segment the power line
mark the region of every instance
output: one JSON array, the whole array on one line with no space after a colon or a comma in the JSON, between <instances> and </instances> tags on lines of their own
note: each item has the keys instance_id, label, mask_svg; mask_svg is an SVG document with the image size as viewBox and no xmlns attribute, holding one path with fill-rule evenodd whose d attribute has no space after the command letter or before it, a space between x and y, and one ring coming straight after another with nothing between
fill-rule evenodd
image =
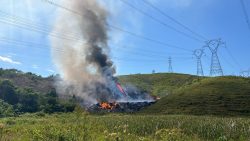
<instances>
[{"instance_id":1,"label":"power line","mask_svg":"<svg viewBox=\"0 0 250 141\"><path fill-rule=\"evenodd\" d=\"M16 27L30 31L33 31L48 35L54 37L62 39L70 40L75 41L79 41L83 43L84 44L86 44L86 42L84 42L80 37L76 38L78 37L73 37L57 32L52 32L48 29L40 27L42 26L35 25L31 23L24 21L23 19L16 16L8 15L8 17L6 18L2 17L0 20L0 22L10 25L16 26ZM5 13L1 13L1 11L0 10L0 14L3 14Z\"/></svg>"},{"instance_id":2,"label":"power line","mask_svg":"<svg viewBox=\"0 0 250 141\"><path fill-rule=\"evenodd\" d=\"M143 2L149 6L157 11L164 16L171 20L177 24L181 26L185 29L192 33L198 37L203 38L201 39L205 40L207 39L203 36L197 33L185 25L175 19L164 12L153 4L147 0L142 0ZM247 12L246 11L246 10L243 0L241 0L242 5L243 9L246 19L246 20L248 24L250 30L250 24ZM226 49L230 56L239 67L240 65L233 55L232 54L228 48L226 48ZM120 0L122 1L124 0Z\"/></svg>"},{"instance_id":3,"label":"power line","mask_svg":"<svg viewBox=\"0 0 250 141\"><path fill-rule=\"evenodd\" d=\"M170 16L164 12L152 3L147 0L142 0L142 2L143 2L160 13L161 14L171 20L185 29L198 37L204 40L207 40L205 37L200 34L197 33L191 29L187 26L183 24L174 18Z\"/></svg>"},{"instance_id":4,"label":"power line","mask_svg":"<svg viewBox=\"0 0 250 141\"><path fill-rule=\"evenodd\" d=\"M26 46L36 46L36 49L40 49L40 50L44 51L44 48L39 48L42 47L46 47L50 48L50 46L46 45L44 45L36 43L26 42L14 40L12 40L5 38L0 38L0 41L2 41L6 43L9 43L17 45ZM126 52L124 53L129 53L131 56L131 54L139 56L137 55L141 56L140 55L144 57L153 58L159 57L163 59L164 58L166 58L166 56L159 56L148 54L139 54L139 52ZM189 58L190 57L185 57L183 56L179 57L177 56L174 58L183 59ZM156 59L154 60L158 60L160 59ZM62 51L64 51L63 49ZM164 60L165 62L165 59Z\"/></svg>"},{"instance_id":5,"label":"power line","mask_svg":"<svg viewBox=\"0 0 250 141\"><path fill-rule=\"evenodd\" d=\"M143 48L144 49L140 49L140 51L137 51L142 53L146 52L156 55L162 54L162 53L174 55L178 55L183 56L183 55L187 55L190 53L184 53L170 52L159 51L155 51ZM133 47L125 45L118 46L120 47L118 48L119 47L115 45L114 47L114 45L110 45L110 48L111 46L113 51L113 49L117 50L124 49L128 49L133 48Z\"/></svg>"},{"instance_id":6,"label":"power line","mask_svg":"<svg viewBox=\"0 0 250 141\"><path fill-rule=\"evenodd\" d=\"M12 24L19 27L22 26L22 28L28 29L27 28L28 24L29 26L28 30L31 30L44 33L48 34L50 33L49 30L45 29L45 30L42 29L38 26L34 26L30 23L26 23L19 21L16 20L21 20L17 17L15 17L15 21L12 21L0 20L2 22ZM52 33L53 34L49 34L56 37L65 39L65 37L63 36L59 36L58 34ZM73 41L78 40L82 40L80 39L72 38L68 38L66 39L75 40ZM159 52L155 52L155 56L157 53L157 56L161 56L159 54ZM141 53L145 53L145 49L143 52L139 52L141 55ZM31 26L32 28L32 29L30 28ZM150 52L154 53L151 51L150 51ZM24 26L26 27L23 27Z\"/></svg>"},{"instance_id":7,"label":"power line","mask_svg":"<svg viewBox=\"0 0 250 141\"><path fill-rule=\"evenodd\" d=\"M179 47L175 45L170 44L160 41L144 36L139 34L128 31L116 26L112 25L108 23L106 24L113 29L129 34L135 37L143 39L148 41L153 42L157 44L169 47L178 49L191 52L193 51L185 48ZM65 10L72 13L77 15L82 16L82 13L80 13L71 9L68 8L61 5L57 4L56 3L49 0L43 0L43 1L48 3L49 4L56 6Z\"/></svg>"},{"instance_id":8,"label":"power line","mask_svg":"<svg viewBox=\"0 0 250 141\"><path fill-rule=\"evenodd\" d=\"M26 26L25 29L27 29L27 26L30 28L28 30L32 30L38 32L46 33L46 34L50 33L50 29L46 29L42 28L44 26L42 25L34 25L30 22L24 22L29 20L23 18L11 15L4 12L0 11L0 14L2 14L9 17L12 20L6 19L1 22L8 23L10 23L14 25L18 24L20 24L16 26L20 27L22 24L22 26ZM53 32L52 36L55 36L59 38L65 37L63 36L61 36L57 35L61 33L57 32L57 34ZM79 38L74 38L70 37L72 38L68 38L66 39L75 40L73 41L78 40L82 40ZM149 49L148 52L155 54L157 54L158 57L160 52L154 52L150 50L149 52ZM148 50L144 49L143 48L143 53ZM33 28L31 29L30 29L31 26Z\"/></svg>"},{"instance_id":9,"label":"power line","mask_svg":"<svg viewBox=\"0 0 250 141\"><path fill-rule=\"evenodd\" d=\"M117 62L121 62L119 61L126 62L132 62L134 63L135 61L139 62L143 62L147 64L153 63L155 66L156 62L159 63L163 63L167 60L163 59L165 60L158 60L154 59L156 60L149 59L151 60L147 59L148 60L142 59L137 59L136 61L136 59L115 57L111 57L116 60L114 61ZM44 45L39 43L29 42L17 41L19 40L13 40L13 43L17 45L25 46L29 46L31 45L35 46L40 49L42 50L45 49L40 47L49 47L48 45ZM175 58L177 59L176 63L177 62L181 61L183 64L183 60L184 61L192 60L192 58L186 58L182 57L184 58ZM34 58L35 60L40 61L38 58L39 58L39 55L41 56L48 57L41 54L38 55L36 55L33 53L31 54L36 56L32 57L32 61ZM63 53L67 53L64 49L54 48L54 51L59 52L65 54ZM20 55L15 55L22 58L25 58L29 59L27 55L22 54ZM12 40L9 40L5 38L0 39L0 41L4 41L4 42L8 41L8 43L11 43ZM32 67L30 66L30 68L34 68ZM43 59L42 57L41 59ZM137 64L136 66L138 66Z\"/></svg>"},{"instance_id":10,"label":"power line","mask_svg":"<svg viewBox=\"0 0 250 141\"><path fill-rule=\"evenodd\" d=\"M139 51L129 50L124 51L127 53L130 53L131 56L131 54L134 55L138 55L136 56L140 55L144 57L148 57L153 58L157 57L157 58L161 57L162 58L167 58L167 56L162 55L154 53L145 52ZM178 58L183 58L183 54L182 56L174 56ZM123 48L116 49L118 48L114 48L111 50L119 50Z\"/></svg>"},{"instance_id":11,"label":"power line","mask_svg":"<svg viewBox=\"0 0 250 141\"><path fill-rule=\"evenodd\" d=\"M160 41L147 37L142 35L131 32L120 28L115 26L112 26L112 28L123 32L126 33L127 33L135 37L143 39L148 41L153 42L157 44L169 47L178 49L186 51L191 52L192 50L184 48L174 45L170 44Z\"/></svg>"},{"instance_id":12,"label":"power line","mask_svg":"<svg viewBox=\"0 0 250 141\"><path fill-rule=\"evenodd\" d=\"M231 52L227 47L226 45L226 50L233 60L238 66L241 70L242 69L241 65L239 63L236 59Z\"/></svg>"},{"instance_id":13,"label":"power line","mask_svg":"<svg viewBox=\"0 0 250 141\"><path fill-rule=\"evenodd\" d=\"M47 30L44 31L43 29L39 30L41 29L37 30L37 27L37 26L34 26L29 23L27 24L22 22L20 23L23 25L28 26L29 24L29 28L30 26L35 27L36 27L35 30L33 27L33 30L37 31L44 33L45 31L49 31ZM8 21L7 23L9 23L16 25L15 23L17 23L17 20L19 20L18 17L13 18L16 20L14 21L9 21L11 22ZM18 25L16 26L20 27L20 25ZM7 21L2 21L5 22L6 24L6 22ZM159 57L159 55L156 56ZM159 60L154 60L157 61ZM58 37L57 35L56 37ZM27 21L27 20L26 19L26 21ZM19 21L19 22L20 22L21 21ZM40 27L38 27L38 28L39 28ZM26 29L27 29L27 28L26 27ZM55 35L54 34L54 36L55 36ZM151 57L151 56L150 55L150 57ZM141 60L140 59L140 61L141 61ZM144 61L145 61L145 60L144 59Z\"/></svg>"},{"instance_id":14,"label":"power line","mask_svg":"<svg viewBox=\"0 0 250 141\"><path fill-rule=\"evenodd\" d=\"M248 14L246 8L244 1L245 0L240 0L243 11L247 25L248 25L248 29L250 30L250 22Z\"/></svg>"},{"instance_id":15,"label":"power line","mask_svg":"<svg viewBox=\"0 0 250 141\"><path fill-rule=\"evenodd\" d=\"M235 68L233 69L238 71L238 68L234 65L236 64L233 64L229 61L228 60L226 57L221 56L221 57L227 64L233 68ZM225 75L225 72L224 73Z\"/></svg>"},{"instance_id":16,"label":"power line","mask_svg":"<svg viewBox=\"0 0 250 141\"><path fill-rule=\"evenodd\" d=\"M12 20L18 21L29 24L32 26L37 27L44 29L48 30L46 31L51 31L51 28L54 28L49 25L45 25L44 23L40 23L36 21L29 19L21 17L7 13L1 10L0 9L0 14L8 18L8 17ZM57 33L64 34L66 37L66 35L70 37L74 36L72 37L74 37L78 36L79 38L79 34L71 32L65 31L61 31L63 32L55 32Z\"/></svg>"},{"instance_id":17,"label":"power line","mask_svg":"<svg viewBox=\"0 0 250 141\"><path fill-rule=\"evenodd\" d=\"M73 38L69 38L58 34L41 29L33 27L31 25L24 23L16 21L10 21L4 20L0 20L0 22L10 25L23 29L25 29L29 31L31 31L40 32L40 33L48 35L54 37L62 39L70 40L75 41L79 41L83 43L83 44L87 44L80 39Z\"/></svg>"},{"instance_id":18,"label":"power line","mask_svg":"<svg viewBox=\"0 0 250 141\"><path fill-rule=\"evenodd\" d=\"M14 26L20 27L25 29L30 30L30 29L37 32L45 33L52 36L63 39L71 40L73 39L75 41L82 41L82 40L78 38L79 39L74 38L70 38L66 37L53 33L53 34L49 32L48 34L48 30L44 29L46 30L42 29L39 29L39 27L37 28L36 26L32 26L32 25L28 23L29 24L22 22L21 21L21 25L29 26L27 27L29 28L21 26L20 26L16 20L14 21L13 22L13 18L12 21L8 21L4 20L2 22L9 24L16 25ZM159 43L159 42L161 43L160 41L156 41ZM183 48L178 48L181 49L185 49ZM150 38L146 37L149 39L152 39ZM133 34L135 33L130 32ZM164 42L162 45L165 44ZM31 26L32 28L32 29L30 28ZM177 46L172 46L175 47ZM128 30L127 32L129 32Z\"/></svg>"},{"instance_id":19,"label":"power line","mask_svg":"<svg viewBox=\"0 0 250 141\"><path fill-rule=\"evenodd\" d=\"M17 45L22 45L26 46L30 45L39 47L40 46L45 46L49 48L51 47L47 45L44 45L30 42L16 41L18 40L9 39L4 37L0 37L0 41L3 41L7 43L13 43ZM145 52L129 51L125 51L125 53L129 53L131 55L136 55L136 56L140 55L144 57L154 58L158 57L156 58L167 58L167 56L162 56L158 54L153 54ZM186 57L182 55L183 56L175 56L175 58L188 58L190 57ZM112 49L119 50L115 48L114 48Z\"/></svg>"},{"instance_id":20,"label":"power line","mask_svg":"<svg viewBox=\"0 0 250 141\"><path fill-rule=\"evenodd\" d=\"M39 49L44 51L45 48L40 48L43 47L49 47L50 49L50 46L38 43L28 42L21 41L10 39L4 38L0 38L0 42L1 41L8 43L12 43L16 45L23 46L28 46L33 45L31 46L36 46L36 49ZM151 61L160 61L164 62L166 60L164 59L140 59L136 58L136 59L127 58L123 60L128 61L126 60L137 61L135 60L140 61L144 61L142 62L148 61L146 62ZM54 48L54 51L62 53L66 53L65 49L61 48L62 49L56 48ZM192 57L176 57L174 58L181 59L189 59ZM118 58L119 59L118 57L114 57L114 58ZM149 57L152 58L152 56Z\"/></svg>"},{"instance_id":21,"label":"power line","mask_svg":"<svg viewBox=\"0 0 250 141\"><path fill-rule=\"evenodd\" d=\"M13 24L13 21L10 21L12 24L16 25L16 24L14 24L15 23L19 22L17 20L21 20L18 17L15 16L15 20ZM29 23L23 23L23 22L21 22L21 25L24 25L26 26L29 25L29 27L33 27L33 25ZM39 32L43 32L44 33L45 31L42 29L40 30L40 28L38 26L39 30L38 30ZM159 57L159 52L157 53L157 57ZM6 22L6 21L3 21L3 22ZM145 53L145 52L142 52L142 53ZM9 23L9 21L7 23ZM37 29L37 27L35 29ZM37 30L35 30L36 32ZM58 36L55 36L58 37ZM9 16L9 15L8 15ZM20 23L19 23L20 24ZM20 26L20 25L19 25ZM47 30L46 31L47 31ZM144 54L143 55L144 55ZM155 54L156 55L156 54Z\"/></svg>"},{"instance_id":22,"label":"power line","mask_svg":"<svg viewBox=\"0 0 250 141\"><path fill-rule=\"evenodd\" d=\"M160 56L158 53L157 56ZM141 52L144 53L146 52ZM39 31L40 31L40 30L39 29Z\"/></svg>"},{"instance_id":23,"label":"power line","mask_svg":"<svg viewBox=\"0 0 250 141\"><path fill-rule=\"evenodd\" d=\"M19 16L9 14L0 10L0 14L4 16L3 18L2 16L2 19L9 20L9 21L17 23L17 22L21 23L25 25L29 25L27 26L32 27L39 29L41 29L47 32L51 32L51 28L53 28L47 25L41 24L40 24L36 22L35 23L28 19L21 17L17 17ZM68 31L66 35L65 31L61 32L54 32L53 30L53 33L62 34L65 36L70 37L77 37L75 36L69 36L70 34L73 35L77 35L79 36L79 34L73 33L69 33ZM78 37L79 40L80 37Z\"/></svg>"},{"instance_id":24,"label":"power line","mask_svg":"<svg viewBox=\"0 0 250 141\"><path fill-rule=\"evenodd\" d=\"M207 39L205 37L193 31L189 28L183 24L171 17L155 6L149 2L145 0L141 0L145 3L151 7L157 10L158 12L167 17L179 25L180 25L187 30L203 39ZM136 7L127 1L123 0L119 0L123 2L132 8L145 15L146 16L150 17L150 18L159 22L160 22L160 21L152 16L141 10L136 8ZM233 59L236 64L240 66L238 62L237 62L235 58L229 50L227 47L227 52L229 53L231 58ZM214 54L213 58L214 57L213 61L214 61L218 60L216 58L217 55ZM218 62L220 65L219 59ZM249 24L249 20L247 20L248 22ZM222 73L223 75L223 72Z\"/></svg>"},{"instance_id":25,"label":"power line","mask_svg":"<svg viewBox=\"0 0 250 141\"><path fill-rule=\"evenodd\" d=\"M199 42L203 42L203 41L195 37L189 35L184 32L181 31L169 25L162 21L157 18L156 18L140 9L139 9L132 4L130 3L126 0L127 1L123 0L119 0L122 2L135 10L144 15L155 21L164 26L176 32L189 38Z\"/></svg>"}]
</instances>

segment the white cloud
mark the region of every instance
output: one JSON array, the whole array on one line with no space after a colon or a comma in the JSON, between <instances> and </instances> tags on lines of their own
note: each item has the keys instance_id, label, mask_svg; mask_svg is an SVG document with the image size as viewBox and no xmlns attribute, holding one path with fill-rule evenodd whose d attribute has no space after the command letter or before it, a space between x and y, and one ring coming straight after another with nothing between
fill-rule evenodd
<instances>
[{"instance_id":1,"label":"white cloud","mask_svg":"<svg viewBox=\"0 0 250 141\"><path fill-rule=\"evenodd\" d=\"M10 58L6 57L0 56L0 61L12 64L21 65L21 62L15 61Z\"/></svg>"}]
</instances>

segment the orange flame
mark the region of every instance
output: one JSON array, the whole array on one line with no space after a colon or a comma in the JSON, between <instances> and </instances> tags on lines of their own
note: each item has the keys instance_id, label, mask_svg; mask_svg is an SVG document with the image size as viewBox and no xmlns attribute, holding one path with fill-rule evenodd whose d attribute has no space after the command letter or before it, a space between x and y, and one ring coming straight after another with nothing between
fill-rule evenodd
<instances>
[{"instance_id":1,"label":"orange flame","mask_svg":"<svg viewBox=\"0 0 250 141\"><path fill-rule=\"evenodd\" d=\"M100 103L100 108L103 109L111 110L117 107L117 103L113 102L115 103L111 103L104 102Z\"/></svg>"}]
</instances>

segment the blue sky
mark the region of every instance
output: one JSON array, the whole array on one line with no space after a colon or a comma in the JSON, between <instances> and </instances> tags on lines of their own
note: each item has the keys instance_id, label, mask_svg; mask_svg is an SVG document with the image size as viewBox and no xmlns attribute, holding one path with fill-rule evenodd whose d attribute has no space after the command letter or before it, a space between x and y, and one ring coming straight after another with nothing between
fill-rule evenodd
<instances>
[{"instance_id":1,"label":"blue sky","mask_svg":"<svg viewBox=\"0 0 250 141\"><path fill-rule=\"evenodd\" d=\"M50 38L54 38L49 33L53 26L57 13L58 8L39 0L0 0L0 67L5 68L14 68L19 69L25 72L30 71L45 76L57 73L57 69L53 63L50 51ZM225 41L228 49L232 53L234 60L225 47L219 49L218 54L225 74L229 75L233 74L238 75L241 70L246 70L250 68L249 56L250 48L250 30L247 25L240 2L239 0L151 0L149 1L170 16L174 18L194 31L206 37L206 39L213 39L220 38ZM192 74L196 74L196 61L192 54L192 52L161 45L139 38L130 35L110 28L109 33L109 43L111 50L111 57L117 67L117 75L141 73L151 73L153 69L157 72L168 72L168 57L171 56L173 61L172 63L174 72ZM206 43L196 41L166 27L138 12L119 0L98 0L109 12L109 23L131 32L139 34L150 38L156 40L190 50L198 49L204 46ZM192 36L192 34L146 5L140 0L126 0L130 3L154 17L158 19L180 31ZM205 51L206 56L202 57L203 66L205 74L208 75L211 61L211 53L207 48ZM245 0L247 12L250 16L250 2ZM60 5L60 0L54 1Z\"/></svg>"}]
</instances>

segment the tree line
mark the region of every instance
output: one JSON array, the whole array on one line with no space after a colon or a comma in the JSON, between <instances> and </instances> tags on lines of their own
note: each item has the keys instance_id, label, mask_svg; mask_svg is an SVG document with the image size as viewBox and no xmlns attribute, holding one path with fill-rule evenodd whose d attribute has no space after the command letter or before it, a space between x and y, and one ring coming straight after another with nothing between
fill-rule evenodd
<instances>
[{"instance_id":1,"label":"tree line","mask_svg":"<svg viewBox=\"0 0 250 141\"><path fill-rule=\"evenodd\" d=\"M67 99L61 99L59 98L55 89L50 90L48 93L42 93L34 91L32 88L28 88L18 87L14 86L14 85L11 80L6 79L2 80L0 78L0 117L12 116L16 116L25 113L29 113L42 112L46 113L63 112L72 112L74 109L76 105L76 100L74 97Z\"/></svg>"}]
</instances>

